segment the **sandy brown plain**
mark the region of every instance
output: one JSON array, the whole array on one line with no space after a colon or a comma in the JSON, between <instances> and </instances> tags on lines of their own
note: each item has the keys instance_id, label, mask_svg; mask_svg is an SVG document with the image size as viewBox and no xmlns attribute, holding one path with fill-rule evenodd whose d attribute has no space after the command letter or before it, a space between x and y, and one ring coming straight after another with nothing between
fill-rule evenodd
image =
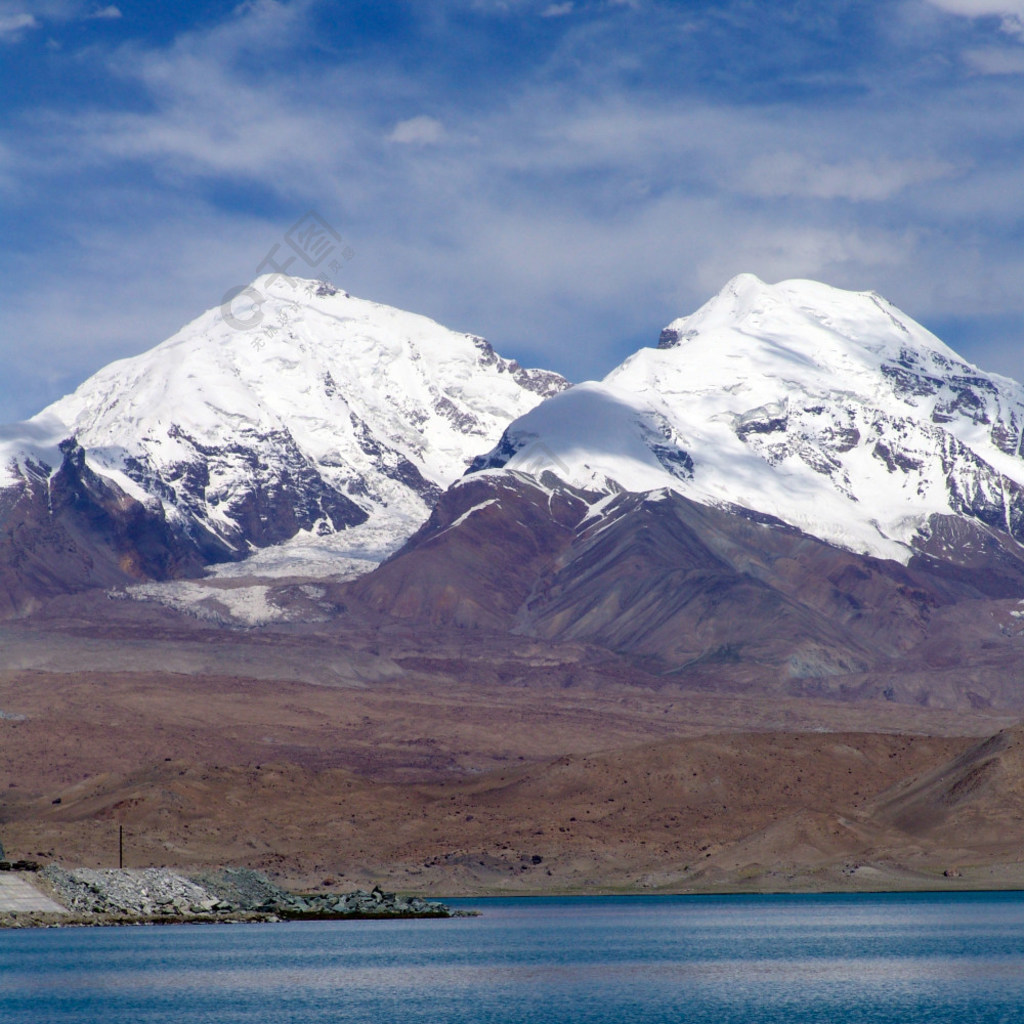
<instances>
[{"instance_id":1,"label":"sandy brown plain","mask_svg":"<svg viewBox=\"0 0 1024 1024\"><path fill-rule=\"evenodd\" d=\"M463 638L379 633L369 640L326 634L216 630L149 609L100 633L73 619L5 629L0 705L0 835L9 856L88 866L116 865L118 826L126 831L126 866L198 867L233 863L260 868L296 887L381 885L428 894L978 887L1024 884L1024 800L1018 786L1024 769L1013 712L938 710L878 701L851 702L696 691L625 667L602 651L479 634L470 645Z\"/></svg>"}]
</instances>

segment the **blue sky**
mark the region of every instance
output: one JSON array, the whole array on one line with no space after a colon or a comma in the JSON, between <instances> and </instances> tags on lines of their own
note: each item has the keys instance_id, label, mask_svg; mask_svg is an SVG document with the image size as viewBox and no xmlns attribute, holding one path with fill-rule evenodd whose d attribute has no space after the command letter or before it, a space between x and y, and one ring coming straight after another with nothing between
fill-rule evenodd
<instances>
[{"instance_id":1,"label":"blue sky","mask_svg":"<svg viewBox=\"0 0 1024 1024\"><path fill-rule=\"evenodd\" d=\"M249 280L268 251L307 210L314 210L342 237L351 257L328 276L354 294L424 313L452 327L486 335L502 353L582 379L603 374L672 319L693 310L741 270L772 280L807 276L845 287L878 290L981 366L1024 378L1024 0L724 0L717 4L652 0L441 0L426 2L83 3L78 0L0 0L0 421L28 416L112 359L145 350Z\"/></svg>"}]
</instances>

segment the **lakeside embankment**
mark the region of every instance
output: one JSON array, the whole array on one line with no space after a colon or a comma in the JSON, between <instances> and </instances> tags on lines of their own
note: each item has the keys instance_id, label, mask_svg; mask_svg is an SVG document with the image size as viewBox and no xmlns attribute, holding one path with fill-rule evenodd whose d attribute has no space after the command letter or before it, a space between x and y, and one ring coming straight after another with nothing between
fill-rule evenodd
<instances>
[{"instance_id":1,"label":"lakeside embankment","mask_svg":"<svg viewBox=\"0 0 1024 1024\"><path fill-rule=\"evenodd\" d=\"M269 922L292 920L415 918L446 918L454 915L443 903L374 889L340 893L299 894L282 889L261 873L246 868L224 868L188 876L160 868L132 869L67 869L51 864L39 871L8 876L21 882L19 901L8 907L0 899L0 927L50 927L188 923ZM34 889L39 899L32 901L24 891Z\"/></svg>"}]
</instances>

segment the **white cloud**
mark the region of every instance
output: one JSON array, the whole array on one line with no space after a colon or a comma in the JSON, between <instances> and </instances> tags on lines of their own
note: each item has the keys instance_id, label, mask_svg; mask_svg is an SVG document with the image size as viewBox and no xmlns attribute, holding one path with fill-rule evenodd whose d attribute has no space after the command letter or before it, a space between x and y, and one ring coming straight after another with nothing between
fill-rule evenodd
<instances>
[{"instance_id":1,"label":"white cloud","mask_svg":"<svg viewBox=\"0 0 1024 1024\"><path fill-rule=\"evenodd\" d=\"M425 115L421 115L416 117L398 122L388 137L390 141L406 144L431 144L439 142L445 135L443 124L435 118Z\"/></svg>"},{"instance_id":2,"label":"white cloud","mask_svg":"<svg viewBox=\"0 0 1024 1024\"><path fill-rule=\"evenodd\" d=\"M226 61L223 46L192 40L165 51L135 55L121 66L146 93L153 109L143 114L78 116L59 128L76 163L140 161L189 196L189 182L244 177L300 206L316 208L358 252L337 283L356 294L422 312L454 327L488 335L499 349L579 378L603 372L624 355L619 338L653 339L663 323L694 308L737 272L749 269L768 281L802 275L849 287L878 289L921 319L944 303L953 277L960 300L983 283L986 265L967 269L954 248L957 230L928 234L916 225L952 218L970 224L1002 216L1020 200L1006 181L983 178L972 164L947 158L941 146L969 128L981 137L1024 130L1024 116L993 110L991 121L969 100L863 117L855 111L740 107L633 99L569 99L557 84L521 90L515 103L474 118L467 132L453 109L447 131L435 117L412 117L381 138L375 99L385 110L409 92L407 82L375 78L358 91L349 72L317 87L268 79L257 84ZM236 220L193 218L167 242L175 259L190 266L188 286L158 301L182 274L132 243L117 252L113 228L108 253L98 253L96 226L82 229L80 247L116 286L118 302L178 306L182 322L251 274L286 225L269 222L254 212ZM143 199L122 231L161 235L178 212L146 213ZM402 160L386 142L437 142L420 150L415 161ZM70 346L73 315L50 325ZM83 275L82 296L112 290ZM910 196L920 209L908 214L892 201ZM101 316L96 312L95 346L105 345ZM77 303L74 288L62 283L70 311ZM215 242L217 261L201 255Z\"/></svg>"},{"instance_id":3,"label":"white cloud","mask_svg":"<svg viewBox=\"0 0 1024 1024\"><path fill-rule=\"evenodd\" d=\"M328 187L338 164L357 157L357 142L350 128L356 120L345 111L342 98L356 98L350 83L325 78L312 83L293 65L279 75L255 76L249 73L253 51L265 54L288 47L301 37L307 0L286 5L269 0L258 0L238 7L230 18L212 30L181 35L167 49L143 50L128 44L117 49L107 70L147 96L152 109L145 112L121 112L96 109L57 121L54 126L76 150L75 162L122 165L128 161L151 165L162 181L223 177L258 181L274 191L309 193ZM335 102L310 96L310 92L339 97Z\"/></svg>"},{"instance_id":4,"label":"white cloud","mask_svg":"<svg viewBox=\"0 0 1024 1024\"><path fill-rule=\"evenodd\" d=\"M1024 16L1024 0L928 0L935 6L952 13L970 17L1001 16Z\"/></svg>"},{"instance_id":5,"label":"white cloud","mask_svg":"<svg viewBox=\"0 0 1024 1024\"><path fill-rule=\"evenodd\" d=\"M997 17L1001 19L1001 29L1009 35L1024 35L1024 0L928 0L932 5L950 13L967 17Z\"/></svg>"},{"instance_id":6,"label":"white cloud","mask_svg":"<svg viewBox=\"0 0 1024 1024\"><path fill-rule=\"evenodd\" d=\"M39 27L42 23L61 24L98 17L103 18L120 17L120 11L114 4L106 5L91 0L0 0L0 24L13 17L32 18L34 23L30 27ZM108 13L117 10L118 14Z\"/></svg>"},{"instance_id":7,"label":"white cloud","mask_svg":"<svg viewBox=\"0 0 1024 1024\"><path fill-rule=\"evenodd\" d=\"M573 0L565 0L565 2L553 3L542 11L541 16L545 18L555 18L568 15L574 10L574 4Z\"/></svg>"},{"instance_id":8,"label":"white cloud","mask_svg":"<svg viewBox=\"0 0 1024 1024\"><path fill-rule=\"evenodd\" d=\"M92 19L111 20L119 19L123 17L121 10L116 5L108 5L97 10L88 16Z\"/></svg>"},{"instance_id":9,"label":"white cloud","mask_svg":"<svg viewBox=\"0 0 1024 1024\"><path fill-rule=\"evenodd\" d=\"M833 162L794 150L755 156L740 180L751 194L768 197L801 196L822 199L838 199L879 202L890 198L910 187L949 176L956 171L950 163L929 159L899 160L881 156L872 159L858 158L843 162Z\"/></svg>"},{"instance_id":10,"label":"white cloud","mask_svg":"<svg viewBox=\"0 0 1024 1024\"><path fill-rule=\"evenodd\" d=\"M17 40L25 30L37 27L38 23L35 17L27 12L8 15L0 15L0 41L6 40L13 41Z\"/></svg>"},{"instance_id":11,"label":"white cloud","mask_svg":"<svg viewBox=\"0 0 1024 1024\"><path fill-rule=\"evenodd\" d=\"M888 276L912 255L915 240L907 234L895 231L860 228L854 225L774 224L762 220L748 225L738 223L728 246L713 246L699 256L698 278L708 293L718 290L724 282L739 272L748 270L769 281L808 277L851 288L874 288L882 275Z\"/></svg>"},{"instance_id":12,"label":"white cloud","mask_svg":"<svg viewBox=\"0 0 1024 1024\"><path fill-rule=\"evenodd\" d=\"M983 75L1009 75L1024 74L1024 50L1004 47L998 48L992 48L969 49L963 55L965 62L976 72Z\"/></svg>"}]
</instances>

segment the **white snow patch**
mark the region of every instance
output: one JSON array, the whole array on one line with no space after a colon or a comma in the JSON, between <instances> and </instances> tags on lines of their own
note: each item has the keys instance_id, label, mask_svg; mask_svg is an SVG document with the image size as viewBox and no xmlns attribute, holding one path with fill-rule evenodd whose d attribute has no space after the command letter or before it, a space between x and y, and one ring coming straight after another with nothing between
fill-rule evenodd
<instances>
[{"instance_id":1,"label":"white snow patch","mask_svg":"<svg viewBox=\"0 0 1024 1024\"><path fill-rule=\"evenodd\" d=\"M133 600L153 602L200 619L222 623L226 622L247 626L257 626L289 620L292 615L268 600L269 585L261 584L231 588L214 588L201 582L191 581L171 581L140 584L125 588L126 595Z\"/></svg>"},{"instance_id":2,"label":"white snow patch","mask_svg":"<svg viewBox=\"0 0 1024 1024\"><path fill-rule=\"evenodd\" d=\"M379 563L394 553L421 524L421 517L396 515L391 521L381 516L344 531L321 536L304 530L284 543L254 551L245 561L208 566L210 577L220 579L247 578L252 576L271 578L296 577L315 579L349 580L372 571Z\"/></svg>"},{"instance_id":3,"label":"white snow patch","mask_svg":"<svg viewBox=\"0 0 1024 1024\"><path fill-rule=\"evenodd\" d=\"M442 530L432 536L431 541L435 540L451 530L459 526L466 521L475 513L487 507L501 503L496 499L488 499L476 505L464 512L455 520Z\"/></svg>"}]
</instances>

